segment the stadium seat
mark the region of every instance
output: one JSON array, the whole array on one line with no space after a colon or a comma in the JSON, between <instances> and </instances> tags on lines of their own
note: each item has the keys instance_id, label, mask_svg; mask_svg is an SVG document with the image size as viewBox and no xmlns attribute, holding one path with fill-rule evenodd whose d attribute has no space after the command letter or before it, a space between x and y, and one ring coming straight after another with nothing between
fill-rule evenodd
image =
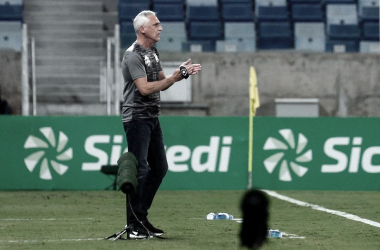
<instances>
[{"instance_id":1,"label":"stadium seat","mask_svg":"<svg viewBox=\"0 0 380 250\"><path fill-rule=\"evenodd\" d=\"M211 21L209 22L191 22L189 25L189 40L218 40L222 39L222 26L221 22L217 22Z\"/></svg>"},{"instance_id":2,"label":"stadium seat","mask_svg":"<svg viewBox=\"0 0 380 250\"><path fill-rule=\"evenodd\" d=\"M162 21L184 21L184 12L182 3L155 3L153 7L153 11L156 12L161 22Z\"/></svg>"},{"instance_id":3,"label":"stadium seat","mask_svg":"<svg viewBox=\"0 0 380 250\"><path fill-rule=\"evenodd\" d=\"M295 4L321 4L321 0L288 0L288 2L290 5Z\"/></svg>"},{"instance_id":4,"label":"stadium seat","mask_svg":"<svg viewBox=\"0 0 380 250\"><path fill-rule=\"evenodd\" d=\"M298 22L322 22L324 17L323 18L322 6L319 4L295 4L291 6L291 12L293 21Z\"/></svg>"},{"instance_id":5,"label":"stadium seat","mask_svg":"<svg viewBox=\"0 0 380 250\"><path fill-rule=\"evenodd\" d=\"M187 18L189 22L196 21L215 21L219 20L219 11L217 6L187 6L186 10L187 14Z\"/></svg>"},{"instance_id":6,"label":"stadium seat","mask_svg":"<svg viewBox=\"0 0 380 250\"><path fill-rule=\"evenodd\" d=\"M184 22L161 22L163 29L160 36L160 40L156 45L157 49L160 51L178 51L178 52L182 50L182 43L186 42L187 40L186 35L186 31Z\"/></svg>"},{"instance_id":7,"label":"stadium seat","mask_svg":"<svg viewBox=\"0 0 380 250\"><path fill-rule=\"evenodd\" d=\"M356 4L356 0L322 0L322 2L324 5L329 4Z\"/></svg>"},{"instance_id":8,"label":"stadium seat","mask_svg":"<svg viewBox=\"0 0 380 250\"><path fill-rule=\"evenodd\" d=\"M22 21L23 19L23 4L22 0L0 0L0 20L13 21Z\"/></svg>"},{"instance_id":9,"label":"stadium seat","mask_svg":"<svg viewBox=\"0 0 380 250\"><path fill-rule=\"evenodd\" d=\"M359 0L358 5L358 13L361 20L366 21L379 21L379 1L377 0Z\"/></svg>"},{"instance_id":10,"label":"stadium seat","mask_svg":"<svg viewBox=\"0 0 380 250\"><path fill-rule=\"evenodd\" d=\"M183 43L182 46L182 51L187 52L214 52L215 50L215 42L210 40L205 40L201 41L188 41Z\"/></svg>"},{"instance_id":11,"label":"stadium seat","mask_svg":"<svg viewBox=\"0 0 380 250\"><path fill-rule=\"evenodd\" d=\"M226 22L224 25L224 30L225 38L232 38L251 37L255 37L255 26L253 22Z\"/></svg>"},{"instance_id":12,"label":"stadium seat","mask_svg":"<svg viewBox=\"0 0 380 250\"><path fill-rule=\"evenodd\" d=\"M222 19L226 22L238 21L242 21L244 22L249 21L253 22L253 16L254 18L253 12L253 8L252 3L223 3L222 6Z\"/></svg>"},{"instance_id":13,"label":"stadium seat","mask_svg":"<svg viewBox=\"0 0 380 250\"><path fill-rule=\"evenodd\" d=\"M360 47L359 51L362 53L376 53L380 54L380 42L368 41L361 41L360 43Z\"/></svg>"},{"instance_id":14,"label":"stadium seat","mask_svg":"<svg viewBox=\"0 0 380 250\"><path fill-rule=\"evenodd\" d=\"M119 20L122 21L130 21L134 19L137 14L143 10L148 10L149 8L149 3L145 3L143 2L141 3L123 3L119 4Z\"/></svg>"},{"instance_id":15,"label":"stadium seat","mask_svg":"<svg viewBox=\"0 0 380 250\"><path fill-rule=\"evenodd\" d=\"M218 6L218 0L186 0L186 5L189 6Z\"/></svg>"},{"instance_id":16,"label":"stadium seat","mask_svg":"<svg viewBox=\"0 0 380 250\"><path fill-rule=\"evenodd\" d=\"M131 21L127 22L128 21L124 21L120 23L120 32L121 48L126 48L130 46L136 39L136 35L133 27L133 23Z\"/></svg>"},{"instance_id":17,"label":"stadium seat","mask_svg":"<svg viewBox=\"0 0 380 250\"><path fill-rule=\"evenodd\" d=\"M326 22L328 25L333 24L358 24L358 17L356 8L356 4L330 4L326 6Z\"/></svg>"},{"instance_id":18,"label":"stadium seat","mask_svg":"<svg viewBox=\"0 0 380 250\"><path fill-rule=\"evenodd\" d=\"M289 19L287 7L285 6L257 6L256 9L256 15L258 20L261 21L285 21Z\"/></svg>"},{"instance_id":19,"label":"stadium seat","mask_svg":"<svg viewBox=\"0 0 380 250\"><path fill-rule=\"evenodd\" d=\"M258 32L257 47L260 49L289 49L293 48L293 42L292 31L290 22L260 22L259 25Z\"/></svg>"},{"instance_id":20,"label":"stadium seat","mask_svg":"<svg viewBox=\"0 0 380 250\"><path fill-rule=\"evenodd\" d=\"M363 40L366 40L379 41L379 22L367 22L363 23Z\"/></svg>"},{"instance_id":21,"label":"stadium seat","mask_svg":"<svg viewBox=\"0 0 380 250\"><path fill-rule=\"evenodd\" d=\"M294 23L294 31L295 45L295 49L300 51L325 52L325 41L326 43L324 23L323 22L313 23L299 23Z\"/></svg>"},{"instance_id":22,"label":"stadium seat","mask_svg":"<svg viewBox=\"0 0 380 250\"><path fill-rule=\"evenodd\" d=\"M118 4L120 5L121 4L149 4L149 0L118 0Z\"/></svg>"},{"instance_id":23,"label":"stadium seat","mask_svg":"<svg viewBox=\"0 0 380 250\"><path fill-rule=\"evenodd\" d=\"M326 51L329 52L341 53L350 52L358 52L359 50L359 42L356 40L328 40L326 43Z\"/></svg>"},{"instance_id":24,"label":"stadium seat","mask_svg":"<svg viewBox=\"0 0 380 250\"><path fill-rule=\"evenodd\" d=\"M253 37L243 37L239 38L227 38L223 40L216 41L216 51L219 52L255 52L256 50L256 39Z\"/></svg>"},{"instance_id":25,"label":"stadium seat","mask_svg":"<svg viewBox=\"0 0 380 250\"><path fill-rule=\"evenodd\" d=\"M9 49L14 50L19 52L21 51L22 43L22 23L19 21L1 21L0 24L0 50L5 49Z\"/></svg>"},{"instance_id":26,"label":"stadium seat","mask_svg":"<svg viewBox=\"0 0 380 250\"><path fill-rule=\"evenodd\" d=\"M330 24L327 29L327 33L330 39L359 39L360 37L360 32L359 25L355 24L339 25L341 24Z\"/></svg>"}]
</instances>

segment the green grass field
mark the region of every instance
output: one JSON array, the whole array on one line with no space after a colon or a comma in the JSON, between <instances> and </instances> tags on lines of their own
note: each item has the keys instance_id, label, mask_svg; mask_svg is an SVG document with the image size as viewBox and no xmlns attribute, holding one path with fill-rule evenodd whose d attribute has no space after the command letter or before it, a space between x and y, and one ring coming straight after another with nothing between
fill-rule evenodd
<instances>
[{"instance_id":1,"label":"green grass field","mask_svg":"<svg viewBox=\"0 0 380 250\"><path fill-rule=\"evenodd\" d=\"M159 191L150 212L150 220L156 226L165 230L166 240L154 238L149 240L109 241L101 239L122 230L125 225L125 196L119 191L26 191L8 192L2 191L0 195L0 249L119 249L123 248L136 250L145 249L179 249L183 250L214 249L242 249L239 245L238 233L241 225L235 221L206 221L205 216L210 212L225 212L233 214L236 219L241 217L239 206L244 191ZM304 239L284 237L280 239L269 239L262 249L293 249L297 250L330 249L346 249L355 250L380 249L380 228L327 213L300 206L270 197L271 202L270 211L270 227L287 233L305 237ZM324 191L278 191L282 195L328 208L353 214L380 223L380 192L346 192Z\"/></svg>"}]
</instances>

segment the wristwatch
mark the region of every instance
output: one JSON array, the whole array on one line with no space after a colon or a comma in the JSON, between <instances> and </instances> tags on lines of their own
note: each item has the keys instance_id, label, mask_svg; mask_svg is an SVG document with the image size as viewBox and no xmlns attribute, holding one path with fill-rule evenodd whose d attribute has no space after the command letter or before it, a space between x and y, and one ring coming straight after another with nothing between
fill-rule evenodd
<instances>
[{"instance_id":1,"label":"wristwatch","mask_svg":"<svg viewBox=\"0 0 380 250\"><path fill-rule=\"evenodd\" d=\"M183 77L186 79L189 77L188 71L187 71L186 67L182 66L180 66L180 71Z\"/></svg>"}]
</instances>

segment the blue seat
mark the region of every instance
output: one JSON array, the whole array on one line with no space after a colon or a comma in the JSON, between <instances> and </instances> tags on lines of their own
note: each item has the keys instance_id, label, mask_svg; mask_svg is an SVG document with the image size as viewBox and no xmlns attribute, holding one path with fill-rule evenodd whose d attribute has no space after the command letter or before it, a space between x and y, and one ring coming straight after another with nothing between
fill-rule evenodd
<instances>
[{"instance_id":1,"label":"blue seat","mask_svg":"<svg viewBox=\"0 0 380 250\"><path fill-rule=\"evenodd\" d=\"M20 0L8 1L10 0L5 1L4 0L0 1L0 20L15 21L22 21L23 19L23 8L22 1Z\"/></svg>"},{"instance_id":2,"label":"blue seat","mask_svg":"<svg viewBox=\"0 0 380 250\"><path fill-rule=\"evenodd\" d=\"M358 52L359 50L359 44L358 40L328 40L326 43L326 52Z\"/></svg>"},{"instance_id":3,"label":"blue seat","mask_svg":"<svg viewBox=\"0 0 380 250\"><path fill-rule=\"evenodd\" d=\"M134 19L137 14L144 10L148 10L149 8L149 3L143 3L145 2L141 3L123 3L119 4L119 20L122 21L130 21Z\"/></svg>"},{"instance_id":4,"label":"blue seat","mask_svg":"<svg viewBox=\"0 0 380 250\"><path fill-rule=\"evenodd\" d=\"M355 24L339 25L341 24L330 24L327 29L327 33L330 39L359 39L360 37L360 32L359 25Z\"/></svg>"},{"instance_id":5,"label":"blue seat","mask_svg":"<svg viewBox=\"0 0 380 250\"><path fill-rule=\"evenodd\" d=\"M221 22L213 22L209 21L211 22L191 22L189 25L189 40L217 40L222 39L222 26Z\"/></svg>"},{"instance_id":6,"label":"blue seat","mask_svg":"<svg viewBox=\"0 0 380 250\"><path fill-rule=\"evenodd\" d=\"M207 40L202 40L200 41L189 41L182 43L182 51L187 52L214 52L215 50L215 41Z\"/></svg>"},{"instance_id":7,"label":"blue seat","mask_svg":"<svg viewBox=\"0 0 380 250\"><path fill-rule=\"evenodd\" d=\"M120 32L121 48L128 48L136 39L136 35L133 27L133 23L130 21L124 21L120 23Z\"/></svg>"},{"instance_id":8,"label":"blue seat","mask_svg":"<svg viewBox=\"0 0 380 250\"><path fill-rule=\"evenodd\" d=\"M293 38L291 26L290 22L260 22L258 32L257 47L260 49L291 49L294 47L293 42Z\"/></svg>"},{"instance_id":9,"label":"blue seat","mask_svg":"<svg viewBox=\"0 0 380 250\"><path fill-rule=\"evenodd\" d=\"M236 21L243 21L243 22L247 21L251 21L253 22L254 15L253 14L253 8L252 3L224 3L222 6L222 19L229 22Z\"/></svg>"},{"instance_id":10,"label":"blue seat","mask_svg":"<svg viewBox=\"0 0 380 250\"><path fill-rule=\"evenodd\" d=\"M358 13L361 20L366 21L379 21L379 1L377 0L359 0L358 5Z\"/></svg>"},{"instance_id":11,"label":"blue seat","mask_svg":"<svg viewBox=\"0 0 380 250\"><path fill-rule=\"evenodd\" d=\"M22 43L22 25L21 21L1 21L0 24L0 50L3 49L7 49L14 50L19 52L21 51Z\"/></svg>"},{"instance_id":12,"label":"blue seat","mask_svg":"<svg viewBox=\"0 0 380 250\"><path fill-rule=\"evenodd\" d=\"M293 21L300 22L309 22L307 21L314 22L319 22L323 21L324 15L323 17L322 6L319 4L293 4L291 8L292 17Z\"/></svg>"},{"instance_id":13,"label":"blue seat","mask_svg":"<svg viewBox=\"0 0 380 250\"><path fill-rule=\"evenodd\" d=\"M377 22L367 22L363 23L363 40L379 41L379 23Z\"/></svg>"},{"instance_id":14,"label":"blue seat","mask_svg":"<svg viewBox=\"0 0 380 250\"><path fill-rule=\"evenodd\" d=\"M217 6L187 6L187 17L188 21L192 22L193 21L214 21L219 20L219 11Z\"/></svg>"},{"instance_id":15,"label":"blue seat","mask_svg":"<svg viewBox=\"0 0 380 250\"><path fill-rule=\"evenodd\" d=\"M260 21L284 21L289 19L287 7L285 6L259 6L255 9L257 10L256 13L257 19Z\"/></svg>"},{"instance_id":16,"label":"blue seat","mask_svg":"<svg viewBox=\"0 0 380 250\"><path fill-rule=\"evenodd\" d=\"M154 12L156 12L158 17L160 21L184 21L184 12L182 3L155 3L153 7Z\"/></svg>"}]
</instances>

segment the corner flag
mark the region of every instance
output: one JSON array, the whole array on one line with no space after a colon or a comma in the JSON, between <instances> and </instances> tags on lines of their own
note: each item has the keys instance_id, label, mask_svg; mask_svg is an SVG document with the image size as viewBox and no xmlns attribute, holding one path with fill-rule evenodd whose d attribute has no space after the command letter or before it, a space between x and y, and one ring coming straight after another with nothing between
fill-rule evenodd
<instances>
[{"instance_id":1,"label":"corner flag","mask_svg":"<svg viewBox=\"0 0 380 250\"><path fill-rule=\"evenodd\" d=\"M248 184L248 189L252 189L252 164L253 142L253 118L256 113L256 109L261 106L260 105L258 90L257 85L257 78L255 69L252 65L250 68L249 90L249 105L250 109L249 124L249 143L248 164L248 171L249 175Z\"/></svg>"}]
</instances>

